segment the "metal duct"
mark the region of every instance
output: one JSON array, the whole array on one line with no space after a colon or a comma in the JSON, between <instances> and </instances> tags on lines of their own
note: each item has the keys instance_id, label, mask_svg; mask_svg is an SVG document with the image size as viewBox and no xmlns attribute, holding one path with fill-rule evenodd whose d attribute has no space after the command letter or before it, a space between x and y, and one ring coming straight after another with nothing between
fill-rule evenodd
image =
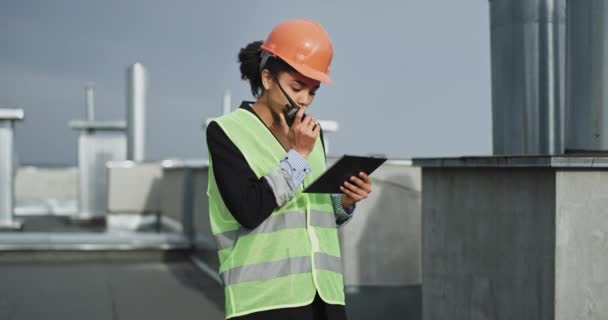
<instances>
[{"instance_id":1,"label":"metal duct","mask_svg":"<svg viewBox=\"0 0 608 320\"><path fill-rule=\"evenodd\" d=\"M608 151L608 92L607 88L608 82L608 2L603 0L568 1L567 61L566 102L567 113L566 130L566 148L568 152L587 152Z\"/></svg>"},{"instance_id":2,"label":"metal duct","mask_svg":"<svg viewBox=\"0 0 608 320\"><path fill-rule=\"evenodd\" d=\"M490 0L491 20L492 91L493 125L493 149L495 155L510 155L559 154L563 153L564 102L565 64L565 0Z\"/></svg>"},{"instance_id":3,"label":"metal duct","mask_svg":"<svg viewBox=\"0 0 608 320\"><path fill-rule=\"evenodd\" d=\"M85 87L85 100L86 116L86 120L89 121L93 121L95 120L95 116L94 109L95 109L94 102L94 92L93 83L88 83Z\"/></svg>"},{"instance_id":4,"label":"metal duct","mask_svg":"<svg viewBox=\"0 0 608 320\"><path fill-rule=\"evenodd\" d=\"M5 229L19 229L22 225L14 219L14 205L15 199L14 192L15 170L16 165L14 159L14 122L24 120L24 111L20 109L8 109L0 108L0 230Z\"/></svg>"},{"instance_id":5,"label":"metal duct","mask_svg":"<svg viewBox=\"0 0 608 320\"><path fill-rule=\"evenodd\" d=\"M127 159L140 162L145 160L145 129L146 83L146 71L142 64L136 63L128 68L127 73L127 127L128 131L127 138Z\"/></svg>"}]
</instances>

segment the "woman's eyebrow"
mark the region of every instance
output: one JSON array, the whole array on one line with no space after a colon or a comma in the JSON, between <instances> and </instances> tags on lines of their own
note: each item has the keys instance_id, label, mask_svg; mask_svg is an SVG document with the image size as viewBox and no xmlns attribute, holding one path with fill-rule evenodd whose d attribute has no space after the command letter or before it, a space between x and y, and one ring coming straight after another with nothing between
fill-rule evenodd
<instances>
[{"instance_id":1,"label":"woman's eyebrow","mask_svg":"<svg viewBox=\"0 0 608 320\"><path fill-rule=\"evenodd\" d=\"M303 81L295 79L291 81L298 83L296 84L298 84L302 86L306 86L306 85Z\"/></svg>"},{"instance_id":2,"label":"woman's eyebrow","mask_svg":"<svg viewBox=\"0 0 608 320\"><path fill-rule=\"evenodd\" d=\"M294 81L300 85L304 87L306 87L306 83L300 80L296 79L295 79L291 81ZM317 85L312 88L312 89L316 90L320 88L320 84Z\"/></svg>"}]
</instances>

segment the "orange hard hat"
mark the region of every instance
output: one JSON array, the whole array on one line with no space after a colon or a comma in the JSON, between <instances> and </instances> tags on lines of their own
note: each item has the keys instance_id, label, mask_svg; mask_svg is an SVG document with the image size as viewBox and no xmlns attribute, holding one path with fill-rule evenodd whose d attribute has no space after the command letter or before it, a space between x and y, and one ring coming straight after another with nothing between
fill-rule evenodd
<instances>
[{"instance_id":1,"label":"orange hard hat","mask_svg":"<svg viewBox=\"0 0 608 320\"><path fill-rule=\"evenodd\" d=\"M328 35L321 25L313 20L303 19L294 19L285 21L275 26L267 38L261 46L261 49L271 55L280 58L300 73L306 77L326 83L330 84L333 82L329 76L330 65L333 55L333 47ZM262 66L266 60L263 59Z\"/></svg>"}]
</instances>

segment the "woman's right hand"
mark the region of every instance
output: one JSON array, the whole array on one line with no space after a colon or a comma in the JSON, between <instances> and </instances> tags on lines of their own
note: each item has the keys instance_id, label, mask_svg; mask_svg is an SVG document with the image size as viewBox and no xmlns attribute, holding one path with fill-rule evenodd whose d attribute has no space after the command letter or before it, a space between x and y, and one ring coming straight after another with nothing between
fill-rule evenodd
<instances>
[{"instance_id":1,"label":"woman's right hand","mask_svg":"<svg viewBox=\"0 0 608 320\"><path fill-rule=\"evenodd\" d=\"M314 118L310 115L304 113L306 108L300 108L289 131L288 136L289 141L293 149L299 153L306 159L314 147L315 142L320 132L320 126ZM285 121L284 117L281 113L282 121ZM303 114L304 118L302 119Z\"/></svg>"}]
</instances>

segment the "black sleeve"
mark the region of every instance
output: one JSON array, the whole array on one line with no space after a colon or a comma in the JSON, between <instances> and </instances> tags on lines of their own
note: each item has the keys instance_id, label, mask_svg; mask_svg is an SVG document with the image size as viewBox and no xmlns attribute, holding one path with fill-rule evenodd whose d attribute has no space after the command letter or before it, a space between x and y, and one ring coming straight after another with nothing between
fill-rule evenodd
<instances>
[{"instance_id":1,"label":"black sleeve","mask_svg":"<svg viewBox=\"0 0 608 320\"><path fill-rule=\"evenodd\" d=\"M324 139L323 132L322 128L320 128L320 138L322 145L324 153L325 156L326 154L324 142Z\"/></svg>"},{"instance_id":2,"label":"black sleeve","mask_svg":"<svg viewBox=\"0 0 608 320\"><path fill-rule=\"evenodd\" d=\"M211 122L206 131L209 156L212 161L213 172L221 197L229 210L237 221L245 228L253 229L260 225L278 206L273 191L264 177L258 178L247 162L240 150L235 146L222 129L216 122Z\"/></svg>"}]
</instances>

